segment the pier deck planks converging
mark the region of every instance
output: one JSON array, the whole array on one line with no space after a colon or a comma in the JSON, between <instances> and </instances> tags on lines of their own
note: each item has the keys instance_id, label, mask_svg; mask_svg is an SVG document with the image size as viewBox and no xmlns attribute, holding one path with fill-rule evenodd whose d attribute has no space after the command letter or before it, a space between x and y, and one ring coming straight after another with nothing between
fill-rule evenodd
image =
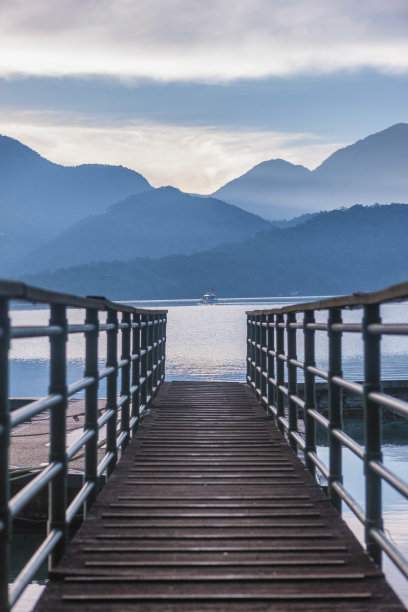
<instances>
[{"instance_id":1,"label":"pier deck planks converging","mask_svg":"<svg viewBox=\"0 0 408 612\"><path fill-rule=\"evenodd\" d=\"M58 566L52 573L50 581L36 611L141 611L282 611L301 610L396 611L404 608L313 479L244 384L236 383L170 382L164 385L142 425Z\"/></svg>"}]
</instances>

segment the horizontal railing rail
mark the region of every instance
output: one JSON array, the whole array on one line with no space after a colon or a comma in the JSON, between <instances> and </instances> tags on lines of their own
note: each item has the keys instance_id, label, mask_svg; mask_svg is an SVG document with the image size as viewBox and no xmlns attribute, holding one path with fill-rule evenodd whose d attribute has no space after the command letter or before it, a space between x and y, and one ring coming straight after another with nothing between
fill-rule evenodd
<instances>
[{"instance_id":1,"label":"horizontal railing rail","mask_svg":"<svg viewBox=\"0 0 408 612\"><path fill-rule=\"evenodd\" d=\"M0 281L0 583L0 611L8 611L16 602L43 563L48 559L50 568L54 566L63 554L68 541L70 524L82 509L85 516L99 492L101 477L108 478L137 428L165 377L166 310L145 310L113 302L101 297L85 298L46 290L11 281ZM48 338L50 347L49 372L49 394L11 411L9 392L9 354L12 340L27 340L40 337ZM32 478L14 497L10 494L9 448L13 428L48 410L50 445L48 464L32 474ZM10 549L13 520L47 485L49 489L48 534L9 588ZM15 301L47 305L50 310L49 325L12 326L10 319L10 303ZM83 354L84 368L83 377L67 385L67 342L70 334L81 334L85 337ZM67 415L68 399L80 392L84 393L84 422L82 435L73 443L67 446ZM73 500L68 503L68 464L82 452L84 459L83 483ZM68 308L85 310L84 324L68 324ZM99 339L102 333L106 333L106 366L100 370L101 349ZM106 379L106 401L100 409L100 381ZM24 475L30 470L16 470Z\"/></svg>"},{"instance_id":2,"label":"horizontal railing rail","mask_svg":"<svg viewBox=\"0 0 408 612\"><path fill-rule=\"evenodd\" d=\"M366 550L381 568L383 551L408 579L408 561L386 533L383 523L382 496L382 481L386 482L408 500L408 484L384 464L382 449L382 409L386 408L399 416L408 418L408 403L381 391L381 335L407 335L408 323L381 323L380 306L386 303L408 299L408 282L378 292L357 294L271 309L247 312L247 382L296 452L300 451L309 470L315 477L317 469L327 482L328 493L336 509L341 513L343 500L363 525ZM344 333L362 333L364 358L364 380L362 384L344 379L342 369L342 337ZM343 411L342 394L343 388L361 397L364 419L364 446L360 444L343 431ZM364 463L365 497L364 509L343 485L343 447L347 448ZM328 339L328 371L316 367L315 332L326 332ZM316 405L316 377L328 382L328 418L321 414ZM318 456L316 441L316 424L327 430L329 449L329 466ZM344 309L359 309L363 311L361 323L343 323L342 317ZM300 369L304 373L303 398L298 395L297 374ZM298 331L302 336L303 361L298 360ZM321 310L320 318L326 316L326 322L316 322L314 314Z\"/></svg>"}]
</instances>

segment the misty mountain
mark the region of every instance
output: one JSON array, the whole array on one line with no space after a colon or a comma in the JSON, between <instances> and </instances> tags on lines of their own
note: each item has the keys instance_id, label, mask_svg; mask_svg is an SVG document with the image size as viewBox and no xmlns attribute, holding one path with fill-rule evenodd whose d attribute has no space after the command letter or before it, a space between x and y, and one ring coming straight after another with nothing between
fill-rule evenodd
<instances>
[{"instance_id":1,"label":"misty mountain","mask_svg":"<svg viewBox=\"0 0 408 612\"><path fill-rule=\"evenodd\" d=\"M306 222L319 213L306 213L288 220L280 220L270 221L271 225L275 227L284 228L292 227Z\"/></svg>"},{"instance_id":2,"label":"misty mountain","mask_svg":"<svg viewBox=\"0 0 408 612\"><path fill-rule=\"evenodd\" d=\"M392 204L366 207L359 205L350 208L319 213L304 223L288 228L272 228L240 243L230 244L188 256L177 255L155 260L136 258L125 263L116 261L103 262L25 277L24 281L53 289L82 294L106 295L114 299L198 298L209 287L215 287L220 297L254 297L258 296L338 294L375 290L391 284L406 281L408 277L408 242L406 238L408 223L408 204Z\"/></svg>"},{"instance_id":3,"label":"misty mountain","mask_svg":"<svg viewBox=\"0 0 408 612\"><path fill-rule=\"evenodd\" d=\"M108 206L132 194L147 190L151 187L143 176L124 167L93 164L67 167L50 162L28 147L16 140L5 136L0 136L0 256L2 264L18 256L23 256L29 249L50 238L76 221L87 216L103 212Z\"/></svg>"},{"instance_id":4,"label":"misty mountain","mask_svg":"<svg viewBox=\"0 0 408 612\"><path fill-rule=\"evenodd\" d=\"M368 205L377 202L387 203L399 201L407 201L408 193L408 124L399 123L335 152L313 171L278 159L267 161L257 165L248 172L220 188L213 195L269 219L287 219L305 212L328 210L342 206L351 206L357 202Z\"/></svg>"},{"instance_id":5,"label":"misty mountain","mask_svg":"<svg viewBox=\"0 0 408 612\"><path fill-rule=\"evenodd\" d=\"M145 256L153 258L158 258L175 253L186 254L208 249L224 242L239 242L260 231L270 227L270 223L237 207L212 198L195 197L181 192L173 187L164 187L132 196L110 207L105 213L92 216L78 222L60 234L57 238L32 252L28 261L23 261L21 268L24 272L45 270L102 260L128 260L135 257Z\"/></svg>"},{"instance_id":6,"label":"misty mountain","mask_svg":"<svg viewBox=\"0 0 408 612\"><path fill-rule=\"evenodd\" d=\"M312 171L300 165L294 165L281 159L276 159L260 163L240 177L231 181L215 192L213 196L235 204L245 209L268 219L289 219L294 216L298 216L305 212L302 204L303 194L310 189Z\"/></svg>"}]
</instances>

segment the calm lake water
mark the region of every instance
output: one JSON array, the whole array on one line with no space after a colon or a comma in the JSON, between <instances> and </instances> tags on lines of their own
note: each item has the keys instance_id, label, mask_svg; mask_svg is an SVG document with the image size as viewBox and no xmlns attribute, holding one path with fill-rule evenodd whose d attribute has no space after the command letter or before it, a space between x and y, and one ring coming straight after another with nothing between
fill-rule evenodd
<instances>
[{"instance_id":1,"label":"calm lake water","mask_svg":"<svg viewBox=\"0 0 408 612\"><path fill-rule=\"evenodd\" d=\"M246 327L245 310L278 307L286 304L313 300L315 297L293 298L262 298L221 300L215 305L202 305L196 300L174 301L130 301L125 303L145 308L168 308L166 380L218 380L245 381L246 371ZM38 338L30 341L14 340L11 353L11 394L15 396L39 396L47 394L49 346L47 339ZM388 337L382 339L382 379L408 379L408 339L403 337ZM344 376L352 380L361 380L363 370L361 337L357 334L345 334L343 340ZM83 360L84 340L80 334L70 336L68 344L68 374L70 382L83 376ZM49 318L49 310L36 308L12 310L12 320L15 325L46 324ZM384 321L408 321L408 304L401 303L383 306L382 313ZM316 353L319 357L318 367L327 368L327 333L316 332ZM68 315L71 323L83 322L84 314L82 310L71 310ZM344 320L348 322L359 322L359 311L345 312ZM105 349L105 333L100 335L101 355ZM301 331L299 335L299 359L303 358Z\"/></svg>"},{"instance_id":2,"label":"calm lake water","mask_svg":"<svg viewBox=\"0 0 408 612\"><path fill-rule=\"evenodd\" d=\"M304 301L312 301L315 297L275 298L232 299L220 300L216 305L200 305L197 300L173 301L130 301L125 303L144 308L168 308L168 318L166 358L166 380L212 380L245 381L246 371L246 324L245 311L266 308L271 308ZM14 340L11 352L11 395L27 397L47 395L49 346L47 339ZM408 557L408 503L386 484L384 486L385 522L387 531L404 553ZM384 337L382 341L382 379L408 379L408 337ZM401 423L397 424L399 436L393 437L392 430L385 440L384 451L386 464L402 477L407 478L408 444L401 443L401 437L408 442L408 425L405 436L401 436ZM357 334L345 334L343 342L343 358L344 376L352 380L361 380L363 370L361 337ZM345 484L357 500L363 505L363 483L361 462L349 452L344 450ZM68 342L68 377L71 382L83 376L83 361L84 339L79 335L73 335ZM48 323L49 313L47 309L16 306L12 313L12 320L14 325L44 324ZM384 322L408 322L408 304L401 303L383 306L381 312ZM408 606L408 583L386 560L385 570L396 591ZM317 366L326 369L328 356L327 333L316 332L316 344ZM357 536L361 538L362 532L360 525L351 513L345 510L345 518ZM73 310L69 312L70 323L83 322L84 311ZM361 311L351 311L344 314L344 320L348 322L359 322ZM301 332L299 332L298 359L303 360ZM323 443L319 450L323 460L327 459L327 448ZM353 435L357 436L361 423L353 422ZM101 355L105 349L105 334L101 333ZM324 320L323 315L318 315L317 320ZM101 368L105 361L101 358ZM101 397L105 393L101 387Z\"/></svg>"}]
</instances>

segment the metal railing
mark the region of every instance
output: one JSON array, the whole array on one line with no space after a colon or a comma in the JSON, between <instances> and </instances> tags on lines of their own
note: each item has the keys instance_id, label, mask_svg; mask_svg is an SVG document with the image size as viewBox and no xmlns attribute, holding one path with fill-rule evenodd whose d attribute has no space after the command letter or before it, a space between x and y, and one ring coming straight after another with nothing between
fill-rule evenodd
<instances>
[{"instance_id":1,"label":"metal railing","mask_svg":"<svg viewBox=\"0 0 408 612\"><path fill-rule=\"evenodd\" d=\"M384 532L382 508L382 480L386 482L408 500L408 484L384 465L382 451L382 411L384 407L399 416L408 418L408 403L381 392L380 343L382 335L408 335L408 323L381 323L380 304L408 299L408 282L378 292L364 293L267 310L247 312L248 335L247 342L247 382L296 452L300 452L309 470L316 477L316 470L327 480L328 493L335 507L341 513L342 500L363 524L367 552L380 567L383 550L404 575L408 578L408 561ZM362 334L364 350L364 380L362 384L345 379L342 372L342 337L343 333ZM363 462L365 483L365 508L360 506L343 484L342 454L344 446ZM342 389L360 396L362 400L364 424L364 445L359 444L343 430ZM325 332L328 337L328 371L316 368L315 349L315 332ZM328 382L328 419L317 409L315 381L316 377ZM318 455L316 445L316 427L317 423L327 431L329 448L329 466L325 465ZM342 316L344 309L360 308L363 312L360 323L343 323ZM298 391L297 374L300 369L303 373L304 380L302 398ZM299 333L302 337L303 362L297 359ZM315 315L317 311L326 311L325 322L316 322Z\"/></svg>"},{"instance_id":2,"label":"metal railing","mask_svg":"<svg viewBox=\"0 0 408 612\"><path fill-rule=\"evenodd\" d=\"M20 283L0 281L0 583L0 611L10 610L48 556L50 568L55 565L63 553L68 541L69 527L78 511L87 512L97 496L99 481L104 474L108 478L115 467L119 453L123 452L139 424L150 402L163 382L165 373L166 310L144 310L111 302L103 298L85 298L48 291ZM9 352L11 341L18 338L30 339L40 337L50 338L49 395L11 411L9 395ZM50 445L48 465L26 484L17 494L10 498L9 459L10 436L12 429L45 411L49 411ZM19 574L9 590L8 583L10 560L10 544L13 519L45 486L49 486L48 535ZM44 304L50 308L50 324L43 326L17 327L10 324L10 300ZM83 431L79 439L67 448L66 425L68 398L81 391L85 393L85 417ZM70 334L84 334L84 377L67 385L67 341ZM69 504L67 497L68 464L84 447L84 466L83 485ZM72 308L85 310L84 324L69 325L67 311ZM101 333L106 333L106 366L100 370L99 363L101 357L98 339ZM98 387L102 379L106 379L106 404L102 410L98 409ZM98 435L103 427L106 432L106 440L100 440ZM102 443L106 446L101 460L100 456ZM106 320L100 321L102 312Z\"/></svg>"}]
</instances>

